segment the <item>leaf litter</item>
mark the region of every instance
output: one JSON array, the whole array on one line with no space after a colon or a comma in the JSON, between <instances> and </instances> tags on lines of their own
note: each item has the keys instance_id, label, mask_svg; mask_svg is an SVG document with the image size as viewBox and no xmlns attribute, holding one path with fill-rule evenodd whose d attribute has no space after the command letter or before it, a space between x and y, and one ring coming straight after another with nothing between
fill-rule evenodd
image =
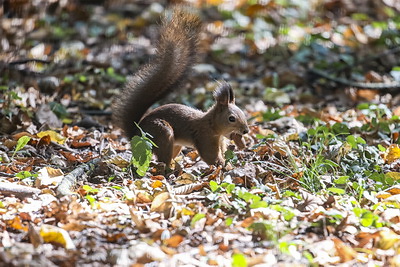
<instances>
[{"instance_id":1,"label":"leaf litter","mask_svg":"<svg viewBox=\"0 0 400 267\"><path fill-rule=\"evenodd\" d=\"M400 265L400 239L399 186L400 160L399 117L400 99L395 92L399 66L398 55L399 7L390 1L377 1L373 11L366 1L334 1L298 3L294 1L271 1L267 3L239 2L234 5L214 0L200 9L206 21L203 45L207 58L197 65L185 93L174 93L167 99L205 109L211 105L212 78L226 79L237 88L237 102L247 113L252 130L242 141L241 150L229 142L225 167L210 167L200 160L196 151L185 149L168 173L163 165L153 161L145 148L141 149L147 165L140 170L141 179L130 165L131 155L128 140L120 138L120 131L111 127L109 113L110 99L122 85L126 76L149 59L157 36L157 22L164 8L160 3L147 4L106 2L107 7L57 1L51 4L45 1L30 2L10 2L0 26L6 34L0 38L1 97L0 128L0 262L10 266L33 265L47 266L56 265L178 266L337 265ZM319 20L309 21L314 15Z\"/></svg>"}]
</instances>

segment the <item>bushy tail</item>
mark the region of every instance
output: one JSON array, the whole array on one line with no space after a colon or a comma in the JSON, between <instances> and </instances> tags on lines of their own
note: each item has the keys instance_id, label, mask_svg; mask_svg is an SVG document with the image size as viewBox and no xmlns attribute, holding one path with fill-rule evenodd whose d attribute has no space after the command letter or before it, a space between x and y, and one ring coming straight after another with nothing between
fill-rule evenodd
<instances>
[{"instance_id":1,"label":"bushy tail","mask_svg":"<svg viewBox=\"0 0 400 267\"><path fill-rule=\"evenodd\" d=\"M167 94L176 89L185 81L192 66L196 61L199 35L201 27L201 22L198 16L181 7L173 8L171 18L164 17L160 31L161 36L157 48L157 52L152 60L137 71L133 76L129 78L124 88L116 99L113 105L113 119L115 124L123 129L126 135L130 138L138 133L138 128L134 125L134 121L138 123L148 108Z\"/></svg>"}]
</instances>

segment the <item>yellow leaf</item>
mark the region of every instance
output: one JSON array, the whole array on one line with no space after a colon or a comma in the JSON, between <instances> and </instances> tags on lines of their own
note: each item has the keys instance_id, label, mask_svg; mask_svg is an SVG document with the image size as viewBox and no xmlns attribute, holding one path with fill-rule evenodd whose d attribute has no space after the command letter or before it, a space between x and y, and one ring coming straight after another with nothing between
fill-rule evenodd
<instances>
[{"instance_id":1,"label":"yellow leaf","mask_svg":"<svg viewBox=\"0 0 400 267\"><path fill-rule=\"evenodd\" d=\"M391 195L395 195L400 194L400 186L398 185L394 186L393 186L385 190L387 192L391 194Z\"/></svg>"},{"instance_id":2,"label":"yellow leaf","mask_svg":"<svg viewBox=\"0 0 400 267\"><path fill-rule=\"evenodd\" d=\"M383 191L377 193L376 198L381 199L385 199L391 196L391 194L387 192Z\"/></svg>"},{"instance_id":3,"label":"yellow leaf","mask_svg":"<svg viewBox=\"0 0 400 267\"><path fill-rule=\"evenodd\" d=\"M388 153L386 157L387 163L391 164L392 163L398 159L400 158L400 149L399 145L395 144L392 145L388 147Z\"/></svg>"},{"instance_id":4,"label":"yellow leaf","mask_svg":"<svg viewBox=\"0 0 400 267\"><path fill-rule=\"evenodd\" d=\"M193 215L196 213L194 211L184 208L181 210L181 214L184 215Z\"/></svg>"},{"instance_id":5,"label":"yellow leaf","mask_svg":"<svg viewBox=\"0 0 400 267\"><path fill-rule=\"evenodd\" d=\"M153 188L159 188L163 186L163 183L161 181L157 180L153 182L151 186Z\"/></svg>"},{"instance_id":6,"label":"yellow leaf","mask_svg":"<svg viewBox=\"0 0 400 267\"><path fill-rule=\"evenodd\" d=\"M400 180L400 172L389 172L384 175L395 180Z\"/></svg>"},{"instance_id":7,"label":"yellow leaf","mask_svg":"<svg viewBox=\"0 0 400 267\"><path fill-rule=\"evenodd\" d=\"M61 135L58 133L54 131L50 130L46 131L44 131L37 133L37 136L40 138L45 137L43 136L49 135L51 140L52 141L56 142L60 144L64 144L66 138Z\"/></svg>"},{"instance_id":8,"label":"yellow leaf","mask_svg":"<svg viewBox=\"0 0 400 267\"><path fill-rule=\"evenodd\" d=\"M75 249L75 246L67 231L58 227L51 225L43 224L40 230L40 235L43 239L43 241L48 243L52 242L57 243L63 246L64 248L69 249Z\"/></svg>"},{"instance_id":9,"label":"yellow leaf","mask_svg":"<svg viewBox=\"0 0 400 267\"><path fill-rule=\"evenodd\" d=\"M207 0L207 2L206 0L207 4L217 6L223 3L223 0Z\"/></svg>"},{"instance_id":10,"label":"yellow leaf","mask_svg":"<svg viewBox=\"0 0 400 267\"><path fill-rule=\"evenodd\" d=\"M20 217L18 216L17 216L10 220L7 221L8 227L18 230L23 230L21 231L27 232L28 230L28 226L24 225L22 222Z\"/></svg>"},{"instance_id":11,"label":"yellow leaf","mask_svg":"<svg viewBox=\"0 0 400 267\"><path fill-rule=\"evenodd\" d=\"M386 250L390 249L394 247L397 242L398 244L400 240L400 236L390 230L385 230L387 231L380 231L379 234L380 239L379 240L377 244L377 247L381 249Z\"/></svg>"}]
</instances>

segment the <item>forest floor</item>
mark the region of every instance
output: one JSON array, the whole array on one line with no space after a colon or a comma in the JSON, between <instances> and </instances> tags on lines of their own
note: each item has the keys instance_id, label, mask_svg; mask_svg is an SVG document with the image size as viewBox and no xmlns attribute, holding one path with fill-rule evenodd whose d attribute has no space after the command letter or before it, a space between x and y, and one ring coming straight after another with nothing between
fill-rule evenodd
<instances>
[{"instance_id":1,"label":"forest floor","mask_svg":"<svg viewBox=\"0 0 400 267\"><path fill-rule=\"evenodd\" d=\"M0 183L0 266L237 266L400 266L400 38L400 6L398 1L343 1L279 1L192 1L203 20L204 28L201 38L201 57L184 87L166 98L162 103L176 102L205 110L213 104L212 92L220 79L231 83L236 95L236 104L245 111L251 131L244 136L245 147L241 149L229 142L225 166L209 166L202 161L195 150L187 148L175 159L171 172L155 160L133 167L129 140L112 124L110 105L128 76L152 58L158 35L160 18L166 9L165 3L148 1L80 1L9 1L0 6Z\"/></svg>"}]
</instances>

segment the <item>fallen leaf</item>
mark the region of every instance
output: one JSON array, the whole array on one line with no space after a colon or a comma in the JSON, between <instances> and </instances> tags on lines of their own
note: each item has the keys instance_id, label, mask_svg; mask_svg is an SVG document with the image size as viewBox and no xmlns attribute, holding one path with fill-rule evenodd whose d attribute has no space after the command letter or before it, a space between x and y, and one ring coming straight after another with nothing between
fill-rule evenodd
<instances>
[{"instance_id":1,"label":"fallen leaf","mask_svg":"<svg viewBox=\"0 0 400 267\"><path fill-rule=\"evenodd\" d=\"M400 158L400 149L399 145L395 144L393 144L389 146L387 155L386 156L386 160L389 165L395 161Z\"/></svg>"},{"instance_id":2,"label":"fallen leaf","mask_svg":"<svg viewBox=\"0 0 400 267\"><path fill-rule=\"evenodd\" d=\"M388 172L384 174L386 175L385 176L392 179L396 180L400 180L400 172Z\"/></svg>"},{"instance_id":3,"label":"fallen leaf","mask_svg":"<svg viewBox=\"0 0 400 267\"><path fill-rule=\"evenodd\" d=\"M390 230L381 230L383 231L379 231L379 236L377 244L377 247L381 249L386 250L393 248L395 245L400 243L400 235L398 235L392 231Z\"/></svg>"},{"instance_id":4,"label":"fallen leaf","mask_svg":"<svg viewBox=\"0 0 400 267\"><path fill-rule=\"evenodd\" d=\"M61 182L64 177L63 173L60 169L56 169L49 167L45 167L39 170L37 179L35 181L35 187L39 187L43 185L57 185Z\"/></svg>"},{"instance_id":5,"label":"fallen leaf","mask_svg":"<svg viewBox=\"0 0 400 267\"><path fill-rule=\"evenodd\" d=\"M335 237L331 239L334 241L332 242L334 242L337 254L339 256L342 263L352 260L356 257L357 253L354 249L347 245L342 241L339 239Z\"/></svg>"},{"instance_id":6,"label":"fallen leaf","mask_svg":"<svg viewBox=\"0 0 400 267\"><path fill-rule=\"evenodd\" d=\"M61 228L52 225L44 224L41 227L40 231L40 235L43 239L44 242L49 243L54 243L52 242L59 244L63 247L67 249L71 249L71 250L75 249L75 246L67 231Z\"/></svg>"},{"instance_id":7,"label":"fallen leaf","mask_svg":"<svg viewBox=\"0 0 400 267\"><path fill-rule=\"evenodd\" d=\"M173 235L171 238L164 240L164 244L170 247L174 248L178 247L180 243L184 240L184 237L182 235L176 234L178 235Z\"/></svg>"},{"instance_id":8,"label":"fallen leaf","mask_svg":"<svg viewBox=\"0 0 400 267\"><path fill-rule=\"evenodd\" d=\"M164 192L159 194L153 199L150 210L152 212L164 212L169 209L171 208L171 202L168 202L166 201L170 199L170 195L168 192Z\"/></svg>"},{"instance_id":9,"label":"fallen leaf","mask_svg":"<svg viewBox=\"0 0 400 267\"><path fill-rule=\"evenodd\" d=\"M159 188L163 186L163 183L159 180L157 180L155 181L151 184L152 189L153 188Z\"/></svg>"},{"instance_id":10,"label":"fallen leaf","mask_svg":"<svg viewBox=\"0 0 400 267\"><path fill-rule=\"evenodd\" d=\"M14 229L19 230L23 230L21 231L27 232L28 230L28 226L24 225L21 220L19 216L15 216L13 219L5 221L7 222L7 226Z\"/></svg>"},{"instance_id":11,"label":"fallen leaf","mask_svg":"<svg viewBox=\"0 0 400 267\"><path fill-rule=\"evenodd\" d=\"M44 131L37 133L37 136L40 138L42 138L48 135L49 136L50 136L51 141L52 141L56 142L60 144L64 144L66 139L65 137L58 133L54 131L50 130L46 131Z\"/></svg>"}]
</instances>

